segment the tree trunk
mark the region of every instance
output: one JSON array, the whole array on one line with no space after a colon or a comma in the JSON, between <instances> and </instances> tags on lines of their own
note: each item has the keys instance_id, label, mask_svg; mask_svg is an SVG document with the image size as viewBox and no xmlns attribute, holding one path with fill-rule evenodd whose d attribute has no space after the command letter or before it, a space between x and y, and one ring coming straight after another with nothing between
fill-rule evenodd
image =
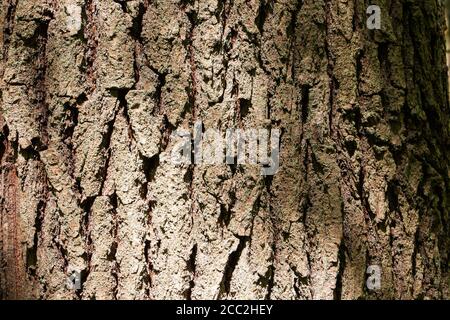
<instances>
[{"instance_id":1,"label":"tree trunk","mask_svg":"<svg viewBox=\"0 0 450 320\"><path fill-rule=\"evenodd\" d=\"M296 299L449 298L450 122L444 29L444 9L440 0L380 0L382 30L370 30L366 27L368 0L352 0L3 0L1 10L1 63L0 298L83 299ZM251 128L281 129L280 168L274 176L261 176L258 165L175 165L171 160L175 130L190 130L199 119L206 129ZM367 269L371 264L381 266L381 289L372 291L366 287ZM71 290L65 283L73 271L81 272L81 289Z\"/></svg>"},{"instance_id":2,"label":"tree trunk","mask_svg":"<svg viewBox=\"0 0 450 320\"><path fill-rule=\"evenodd\" d=\"M446 41L447 63L447 66L450 66L450 0L446 0L445 2L446 22L446 31L445 33ZM449 68L448 73L449 79L450 77L450 70ZM449 89L450 91L450 87L449 85Z\"/></svg>"}]
</instances>

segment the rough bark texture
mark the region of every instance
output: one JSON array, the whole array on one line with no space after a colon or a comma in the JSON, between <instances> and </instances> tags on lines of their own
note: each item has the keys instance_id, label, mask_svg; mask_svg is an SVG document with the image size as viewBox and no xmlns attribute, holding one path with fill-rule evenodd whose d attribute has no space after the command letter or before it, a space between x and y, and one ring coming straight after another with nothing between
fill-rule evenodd
<instances>
[{"instance_id":1,"label":"rough bark texture","mask_svg":"<svg viewBox=\"0 0 450 320\"><path fill-rule=\"evenodd\" d=\"M382 30L370 31L366 28L368 0L2 0L1 16L0 211L0 298L88 299L265 299L449 298L450 111L447 87L444 10L440 0L375 0L382 10ZM190 128L200 118L206 128L278 128L282 131L280 169L273 177L261 176L258 167L249 165L179 166L170 163L173 130ZM366 268L373 263L382 266L382 289L376 292L366 290ZM82 289L74 292L63 285L72 270L82 270Z\"/></svg>"},{"instance_id":2,"label":"rough bark texture","mask_svg":"<svg viewBox=\"0 0 450 320\"><path fill-rule=\"evenodd\" d=\"M447 66L449 66L450 67L450 0L445 0L446 24L447 27L445 35L446 39L446 43L447 61ZM450 80L450 68L449 68L448 72L449 78ZM450 89L450 83L449 85L449 91Z\"/></svg>"}]
</instances>

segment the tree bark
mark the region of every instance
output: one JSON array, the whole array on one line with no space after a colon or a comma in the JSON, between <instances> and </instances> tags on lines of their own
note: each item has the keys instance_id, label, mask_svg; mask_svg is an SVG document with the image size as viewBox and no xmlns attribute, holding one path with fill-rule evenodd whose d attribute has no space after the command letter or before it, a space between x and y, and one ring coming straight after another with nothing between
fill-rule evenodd
<instances>
[{"instance_id":1,"label":"tree bark","mask_svg":"<svg viewBox=\"0 0 450 320\"><path fill-rule=\"evenodd\" d=\"M450 121L443 4L438 0L376 0L382 11L382 30L367 30L367 0L60 0L3 0L1 10L1 69L0 292L1 299L398 299L449 298ZM279 171L273 176L261 176L257 165L174 165L170 159L174 130L189 129L201 118L205 128L264 128L281 130ZM381 290L366 289L366 270L369 265L381 266ZM81 271L82 288L74 291L64 284L73 270Z\"/></svg>"}]
</instances>

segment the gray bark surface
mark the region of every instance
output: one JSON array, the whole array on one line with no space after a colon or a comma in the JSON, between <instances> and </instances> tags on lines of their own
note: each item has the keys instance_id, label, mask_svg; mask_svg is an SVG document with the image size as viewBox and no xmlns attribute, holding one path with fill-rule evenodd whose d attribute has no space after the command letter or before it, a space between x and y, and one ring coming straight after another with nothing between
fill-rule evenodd
<instances>
[{"instance_id":1,"label":"gray bark surface","mask_svg":"<svg viewBox=\"0 0 450 320\"><path fill-rule=\"evenodd\" d=\"M443 5L437 0L378 0L382 13L382 30L369 31L366 26L368 1L355 0L2 0L0 10L1 78L0 141L0 299L400 299L449 298L450 113L444 30L445 24ZM174 129L190 129L200 118L206 128L269 128L281 130L280 170L273 177L260 175L260 167L248 165L174 165L170 159ZM365 287L367 266L382 266L382 289L373 293ZM72 291L64 285L72 270L82 270L82 290Z\"/></svg>"}]
</instances>

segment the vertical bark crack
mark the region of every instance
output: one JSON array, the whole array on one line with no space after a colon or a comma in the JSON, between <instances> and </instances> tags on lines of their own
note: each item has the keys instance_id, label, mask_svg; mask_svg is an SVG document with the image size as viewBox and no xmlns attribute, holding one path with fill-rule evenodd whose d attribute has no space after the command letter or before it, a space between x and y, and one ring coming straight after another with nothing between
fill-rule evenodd
<instances>
[{"instance_id":1,"label":"vertical bark crack","mask_svg":"<svg viewBox=\"0 0 450 320\"><path fill-rule=\"evenodd\" d=\"M238 263L242 253L248 241L250 241L250 237L242 236L237 236L239 242L237 247L229 256L223 272L223 277L221 281L220 286L218 297L219 300L226 297L230 294L230 287L233 273Z\"/></svg>"}]
</instances>

